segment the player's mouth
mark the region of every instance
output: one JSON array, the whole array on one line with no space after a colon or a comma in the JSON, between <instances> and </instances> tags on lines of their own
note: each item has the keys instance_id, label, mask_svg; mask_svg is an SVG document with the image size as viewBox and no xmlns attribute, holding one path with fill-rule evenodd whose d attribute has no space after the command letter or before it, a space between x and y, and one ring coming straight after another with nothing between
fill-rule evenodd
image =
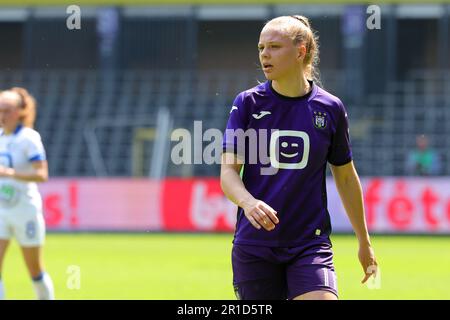
<instances>
[{"instance_id":1,"label":"player's mouth","mask_svg":"<svg viewBox=\"0 0 450 320\"><path fill-rule=\"evenodd\" d=\"M268 72L272 70L273 69L273 65L266 63L264 63L263 66L263 70L264 72Z\"/></svg>"}]
</instances>

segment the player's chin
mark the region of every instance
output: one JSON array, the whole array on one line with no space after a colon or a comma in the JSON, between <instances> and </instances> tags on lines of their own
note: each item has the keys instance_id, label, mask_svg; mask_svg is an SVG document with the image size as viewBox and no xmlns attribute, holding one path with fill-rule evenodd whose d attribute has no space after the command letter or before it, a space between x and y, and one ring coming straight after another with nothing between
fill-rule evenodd
<instances>
[{"instance_id":1,"label":"player's chin","mask_svg":"<svg viewBox=\"0 0 450 320\"><path fill-rule=\"evenodd\" d=\"M272 73L274 72L264 72L265 76L267 80L276 80L276 78L274 74Z\"/></svg>"}]
</instances>

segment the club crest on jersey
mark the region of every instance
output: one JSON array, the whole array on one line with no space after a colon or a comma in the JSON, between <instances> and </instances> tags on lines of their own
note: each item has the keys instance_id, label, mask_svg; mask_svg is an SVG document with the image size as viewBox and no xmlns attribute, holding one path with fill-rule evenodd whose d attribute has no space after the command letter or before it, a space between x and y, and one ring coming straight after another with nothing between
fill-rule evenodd
<instances>
[{"instance_id":1,"label":"club crest on jersey","mask_svg":"<svg viewBox=\"0 0 450 320\"><path fill-rule=\"evenodd\" d=\"M323 129L326 128L327 122L327 115L325 112L315 111L314 110L314 115L313 120L314 126L319 129Z\"/></svg>"}]
</instances>

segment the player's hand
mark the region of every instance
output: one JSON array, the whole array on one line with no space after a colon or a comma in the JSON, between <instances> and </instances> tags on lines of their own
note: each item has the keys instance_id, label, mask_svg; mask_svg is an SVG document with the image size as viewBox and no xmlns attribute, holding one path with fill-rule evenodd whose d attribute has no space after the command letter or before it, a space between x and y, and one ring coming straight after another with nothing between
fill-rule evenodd
<instances>
[{"instance_id":1,"label":"player's hand","mask_svg":"<svg viewBox=\"0 0 450 320\"><path fill-rule=\"evenodd\" d=\"M241 206L244 210L245 215L250 222L255 228L260 229L262 226L265 230L270 231L274 229L275 225L279 223L279 219L277 217L277 212L263 201L253 198L243 202L242 206Z\"/></svg>"},{"instance_id":2,"label":"player's hand","mask_svg":"<svg viewBox=\"0 0 450 320\"><path fill-rule=\"evenodd\" d=\"M375 278L376 277L378 270L378 265L375 256L374 251L370 245L366 244L359 246L359 250L358 255L359 259L364 271L365 275L361 283L365 284L372 274Z\"/></svg>"}]
</instances>

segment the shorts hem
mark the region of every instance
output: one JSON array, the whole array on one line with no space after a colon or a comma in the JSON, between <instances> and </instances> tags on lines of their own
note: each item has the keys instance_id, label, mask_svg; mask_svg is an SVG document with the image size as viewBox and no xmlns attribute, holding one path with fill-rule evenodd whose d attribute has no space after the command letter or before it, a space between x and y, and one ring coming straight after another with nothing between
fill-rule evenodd
<instances>
[{"instance_id":1,"label":"shorts hem","mask_svg":"<svg viewBox=\"0 0 450 320\"><path fill-rule=\"evenodd\" d=\"M296 297L313 291L327 291L332 293L339 299L338 291L330 287L316 286L313 287L309 287L297 292L296 294L288 296L288 300L292 300Z\"/></svg>"},{"instance_id":2,"label":"shorts hem","mask_svg":"<svg viewBox=\"0 0 450 320\"><path fill-rule=\"evenodd\" d=\"M26 244L21 243L17 240L19 246L22 247L26 248L37 247L42 247L44 244L44 242L36 243L24 243Z\"/></svg>"},{"instance_id":3,"label":"shorts hem","mask_svg":"<svg viewBox=\"0 0 450 320\"><path fill-rule=\"evenodd\" d=\"M331 244L331 241L329 235L323 236L318 236L307 239L290 242L282 242L264 241L240 240L234 239L232 243L236 245L253 246L257 246L275 248L284 248L301 246L307 244L316 243L313 241L325 242Z\"/></svg>"}]
</instances>

